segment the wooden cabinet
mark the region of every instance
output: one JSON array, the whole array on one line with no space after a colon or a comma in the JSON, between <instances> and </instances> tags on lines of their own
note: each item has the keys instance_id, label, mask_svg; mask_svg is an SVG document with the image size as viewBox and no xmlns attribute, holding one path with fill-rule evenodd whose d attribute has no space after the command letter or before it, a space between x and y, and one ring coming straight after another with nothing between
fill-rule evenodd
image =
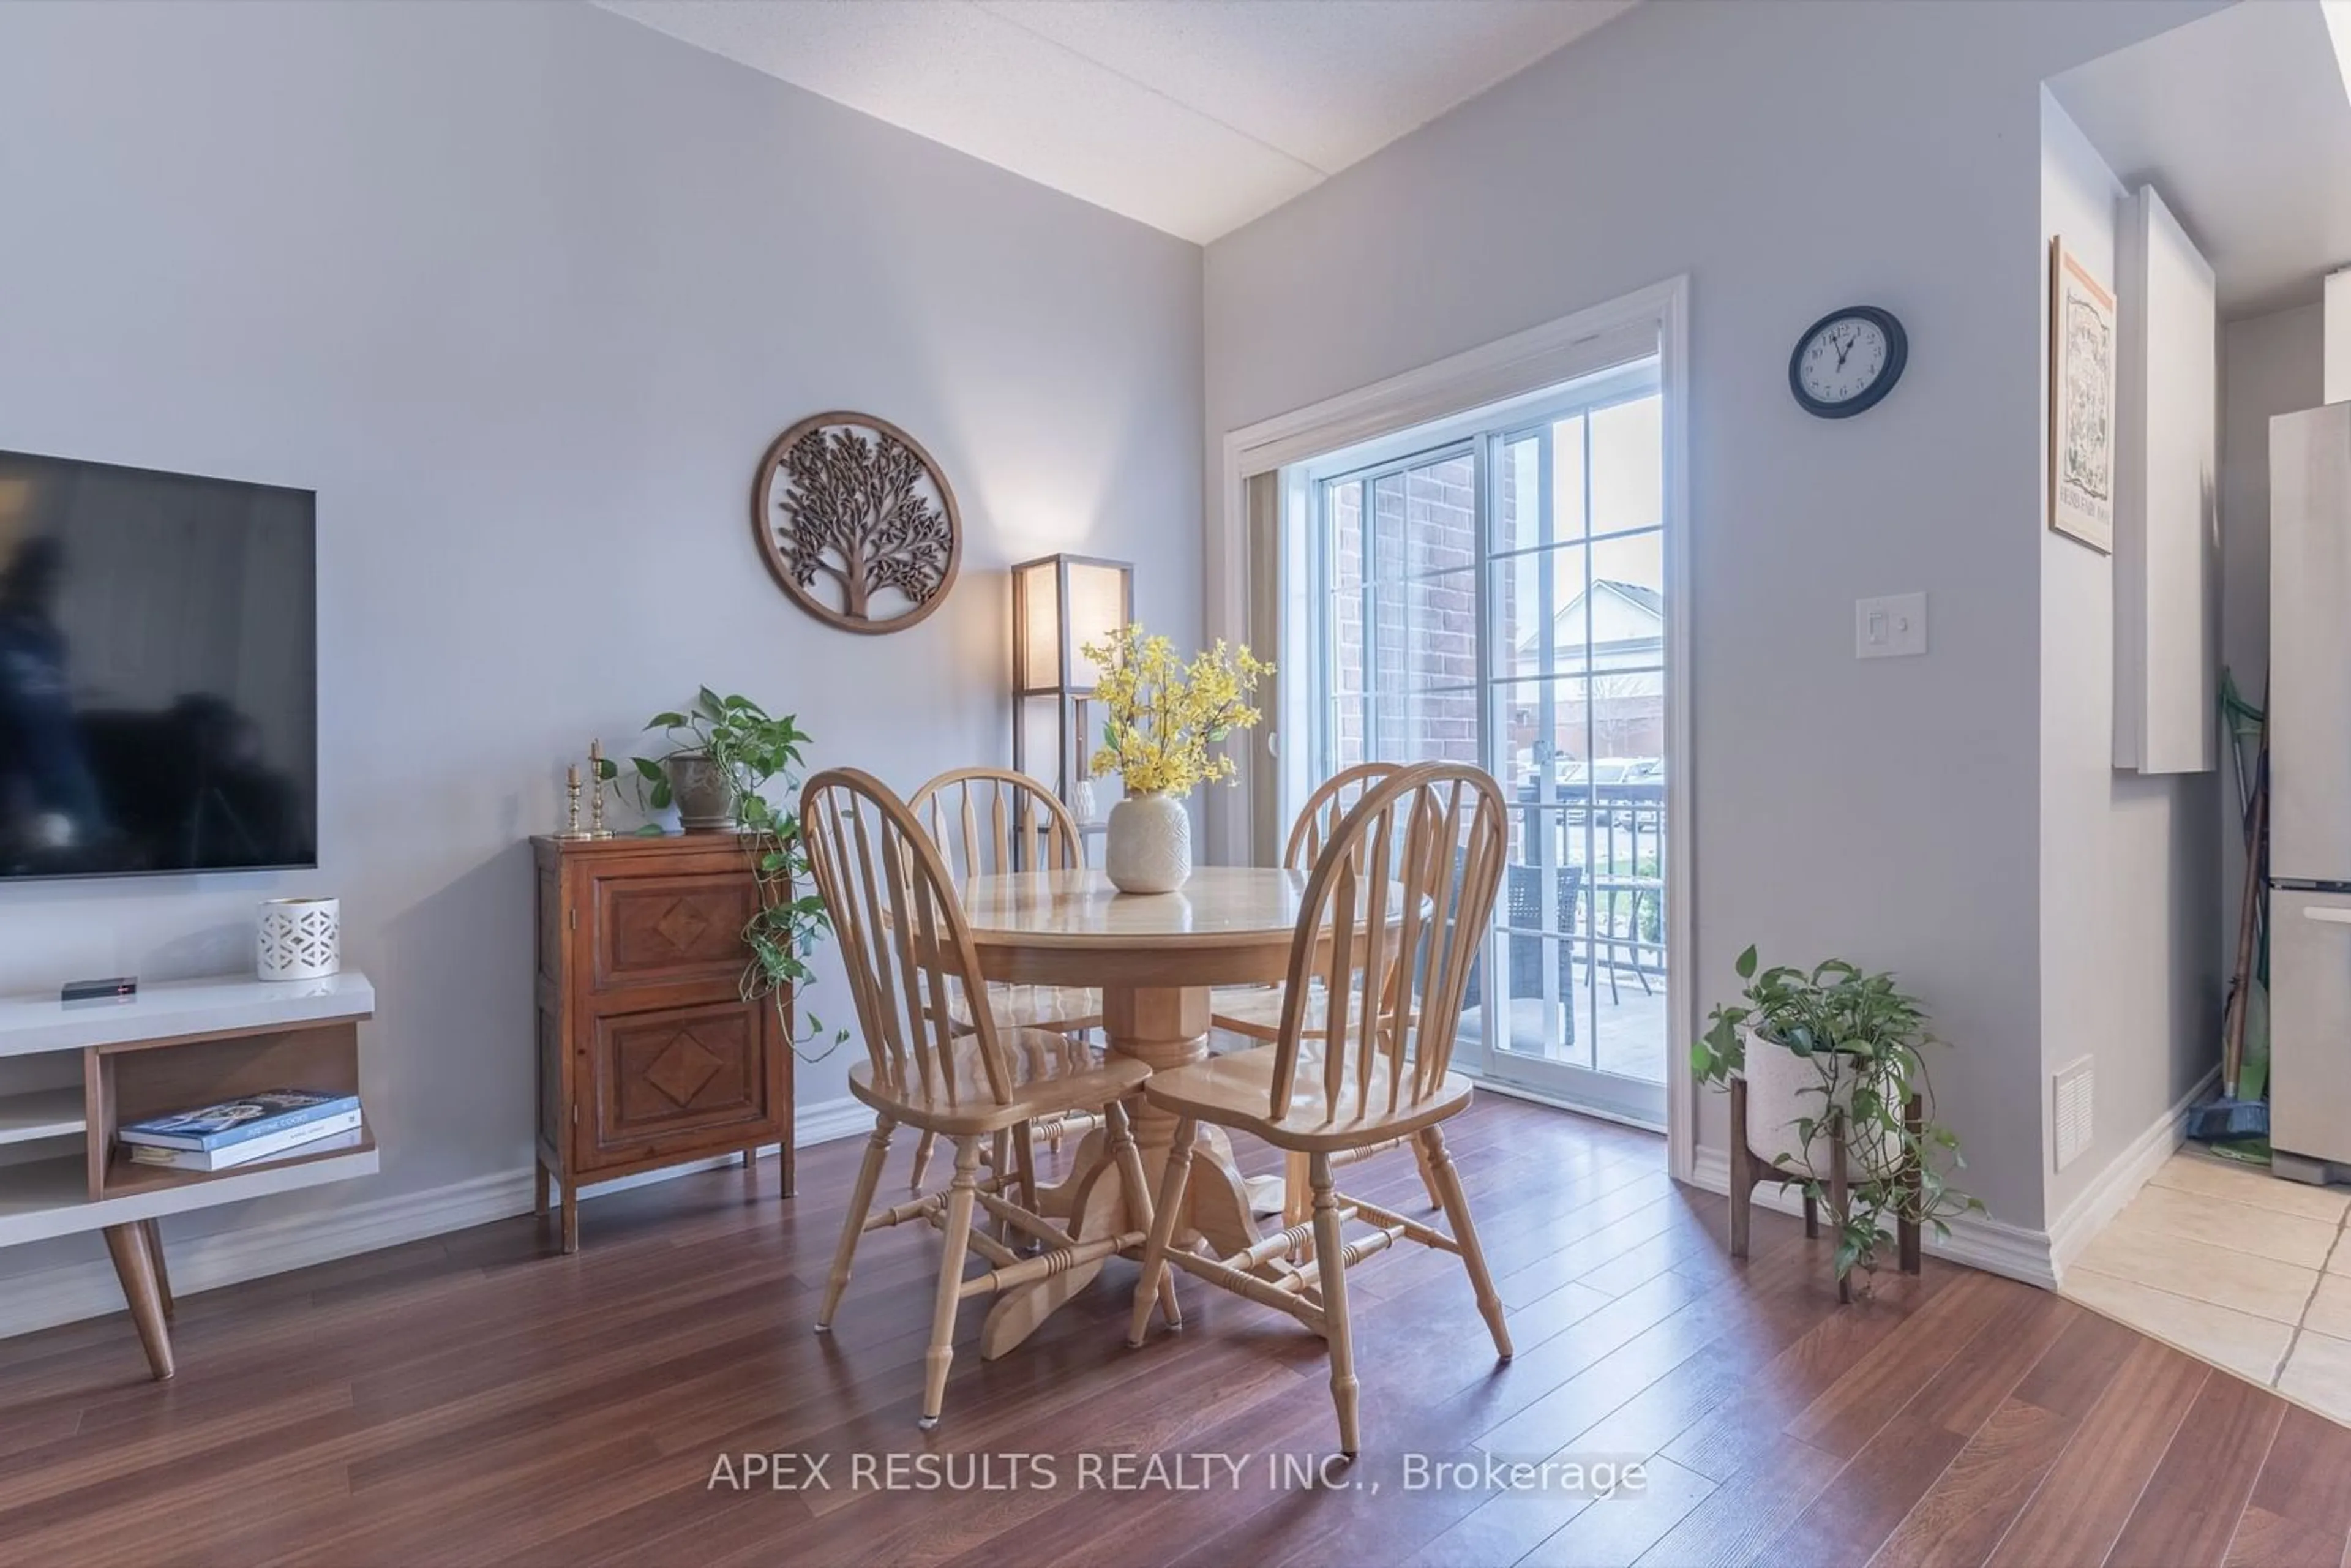
<instances>
[{"instance_id":1,"label":"wooden cabinet","mask_svg":"<svg viewBox=\"0 0 2351 1568\"><path fill-rule=\"evenodd\" d=\"M578 1249L578 1195L581 1186L687 1162L739 1153L748 1164L763 1145L779 1145L782 1195L792 1193L790 1000L789 993L746 1001L740 991L749 954L739 935L758 908L758 893L738 840L730 833L589 841L534 840L538 874L538 1207L547 1212L550 1177L560 1184L563 1250Z\"/></svg>"}]
</instances>

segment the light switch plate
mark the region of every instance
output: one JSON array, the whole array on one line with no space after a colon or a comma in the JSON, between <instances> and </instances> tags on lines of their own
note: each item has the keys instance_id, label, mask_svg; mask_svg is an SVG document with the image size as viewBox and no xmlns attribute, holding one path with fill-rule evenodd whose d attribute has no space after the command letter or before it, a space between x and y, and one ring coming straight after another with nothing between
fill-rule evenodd
<instances>
[{"instance_id":1,"label":"light switch plate","mask_svg":"<svg viewBox=\"0 0 2351 1568\"><path fill-rule=\"evenodd\" d=\"M1866 659L1925 654L1927 651L1927 597L1922 591L1906 594L1860 599L1855 601L1855 657Z\"/></svg>"}]
</instances>

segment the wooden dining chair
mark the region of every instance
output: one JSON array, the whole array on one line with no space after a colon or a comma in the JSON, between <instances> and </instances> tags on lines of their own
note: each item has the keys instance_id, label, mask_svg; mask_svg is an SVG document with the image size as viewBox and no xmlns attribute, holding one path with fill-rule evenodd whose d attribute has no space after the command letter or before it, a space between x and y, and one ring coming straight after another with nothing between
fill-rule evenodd
<instances>
[{"instance_id":1,"label":"wooden dining chair","mask_svg":"<svg viewBox=\"0 0 2351 1568\"><path fill-rule=\"evenodd\" d=\"M1017 872L1080 869L1083 863L1081 834L1069 809L1040 782L1023 772L972 767L943 772L918 788L907 805L925 829L954 881ZM1071 1034L1099 1027L1102 1019L1100 990L990 982L984 989L989 1011L999 1028L1033 1028ZM1098 1120L1082 1112L1036 1129L1057 1153L1065 1136L1090 1132ZM916 1143L909 1186L920 1190L935 1143L927 1132ZM973 1009L972 998L958 992L949 1005L957 1026L969 1027Z\"/></svg>"},{"instance_id":2,"label":"wooden dining chair","mask_svg":"<svg viewBox=\"0 0 2351 1568\"><path fill-rule=\"evenodd\" d=\"M1507 1325L1440 1124L1468 1107L1473 1086L1448 1068L1469 977L1488 926L1509 843L1502 793L1482 770L1449 764L1410 768L1367 791L1328 838L1309 882L1291 953L1284 1011L1277 1042L1156 1074L1144 1087L1149 1103L1179 1118L1144 1260L1129 1343L1141 1345L1169 1265L1292 1315L1326 1338L1343 1452L1359 1452L1356 1377L1344 1277L1348 1268L1405 1239L1460 1256L1499 1357L1512 1355ZM1199 1123L1246 1132L1308 1160L1312 1218L1222 1259L1174 1249ZM1408 1136L1426 1150L1450 1234L1336 1190L1332 1172L1340 1155ZM1318 1041L1304 1033L1310 995L1318 984L1327 999L1328 1032ZM1390 971L1406 973L1413 1006L1386 1006ZM1311 1245L1311 1268L1289 1260Z\"/></svg>"},{"instance_id":3,"label":"wooden dining chair","mask_svg":"<svg viewBox=\"0 0 2351 1568\"><path fill-rule=\"evenodd\" d=\"M928 1350L920 1427L936 1426L951 1363L957 1307L963 1299L1031 1282L1140 1245L1144 1229L1079 1240L1037 1213L1036 1167L1028 1131L1036 1120L1083 1108L1104 1115L1109 1154L1130 1193L1143 1194L1144 1176L1123 1101L1149 1075L1142 1061L1097 1053L1083 1042L1053 1031L999 1026L985 1009L959 1030L946 1006L953 988L981 987L977 955L944 860L910 810L879 781L861 771L835 768L808 781L800 816L810 869L841 949L868 1056L849 1069L849 1092L877 1113L816 1322L827 1332L851 1278L856 1248L865 1231L915 1219L935 1226L946 1237ZM956 1154L951 1187L878 1212L869 1212L895 1126L904 1124L952 1142ZM1006 1133L1017 1153L1015 1166L981 1175L983 1145ZM1030 1257L974 1226L979 1212L1044 1249ZM967 1281L963 1268L973 1251L990 1266ZM1018 1186L1023 1204L1004 1196Z\"/></svg>"},{"instance_id":4,"label":"wooden dining chair","mask_svg":"<svg viewBox=\"0 0 2351 1568\"><path fill-rule=\"evenodd\" d=\"M1346 811L1372 789L1401 771L1405 765L1374 760L1350 767L1325 781L1312 792L1294 820L1280 860L1284 869L1310 872ZM1285 987L1275 985L1219 988L1211 992L1211 1028L1270 1042L1278 1039Z\"/></svg>"},{"instance_id":5,"label":"wooden dining chair","mask_svg":"<svg viewBox=\"0 0 2351 1568\"><path fill-rule=\"evenodd\" d=\"M1346 768L1316 789L1294 820L1283 854L1284 868L1310 872L1345 814L1369 792L1405 769L1405 764L1374 760ZM1277 1041L1287 987L1276 986L1220 988L1211 994L1211 1028L1268 1042ZM1295 1224L1307 1218L1308 1190L1305 1155L1293 1152L1285 1165L1283 1224ZM1441 1197L1423 1147L1412 1143L1430 1208L1441 1207ZM1322 999L1318 990L1309 1003L1303 1027L1307 1039L1320 1039L1323 1031ZM1345 1153L1338 1163L1369 1158L1401 1141Z\"/></svg>"}]
</instances>

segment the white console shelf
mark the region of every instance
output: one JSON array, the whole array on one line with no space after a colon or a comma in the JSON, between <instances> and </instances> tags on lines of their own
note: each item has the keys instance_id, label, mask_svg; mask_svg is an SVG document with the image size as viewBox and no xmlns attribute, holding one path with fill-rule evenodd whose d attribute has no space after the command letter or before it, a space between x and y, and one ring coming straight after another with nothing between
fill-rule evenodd
<instances>
[{"instance_id":1,"label":"white console shelf","mask_svg":"<svg viewBox=\"0 0 2351 1568\"><path fill-rule=\"evenodd\" d=\"M144 985L131 1000L62 1003L53 998L0 998L0 1059L58 1058L53 1077L77 1076L79 1085L0 1094L0 1247L94 1230L103 1232L156 1376L171 1376L170 1295L158 1219L174 1215L371 1174L379 1167L372 1129L367 1125L246 1166L209 1175L135 1165L115 1145L114 1129L124 1123L275 1087L358 1092L358 1023L373 1015L374 991L363 974L346 973L322 980L266 983L235 977Z\"/></svg>"}]
</instances>

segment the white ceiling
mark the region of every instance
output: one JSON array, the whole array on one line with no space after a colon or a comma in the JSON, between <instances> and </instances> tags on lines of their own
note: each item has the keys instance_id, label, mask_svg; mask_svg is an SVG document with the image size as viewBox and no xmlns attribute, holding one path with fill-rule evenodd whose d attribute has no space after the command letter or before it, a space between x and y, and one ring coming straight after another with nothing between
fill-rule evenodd
<instances>
[{"instance_id":1,"label":"white ceiling","mask_svg":"<svg viewBox=\"0 0 2351 1568\"><path fill-rule=\"evenodd\" d=\"M2346 90L2345 48L2351 37L2351 10L2332 0L2250 0L2081 67L2051 80L2051 91L2127 187L2152 183L2213 265L2222 315L2238 318L2317 300L2324 273L2351 262L2351 90Z\"/></svg>"},{"instance_id":2,"label":"white ceiling","mask_svg":"<svg viewBox=\"0 0 2351 1568\"><path fill-rule=\"evenodd\" d=\"M1202 244L1237 228L1629 8L1635 0L594 0L606 9L1149 225Z\"/></svg>"}]
</instances>

